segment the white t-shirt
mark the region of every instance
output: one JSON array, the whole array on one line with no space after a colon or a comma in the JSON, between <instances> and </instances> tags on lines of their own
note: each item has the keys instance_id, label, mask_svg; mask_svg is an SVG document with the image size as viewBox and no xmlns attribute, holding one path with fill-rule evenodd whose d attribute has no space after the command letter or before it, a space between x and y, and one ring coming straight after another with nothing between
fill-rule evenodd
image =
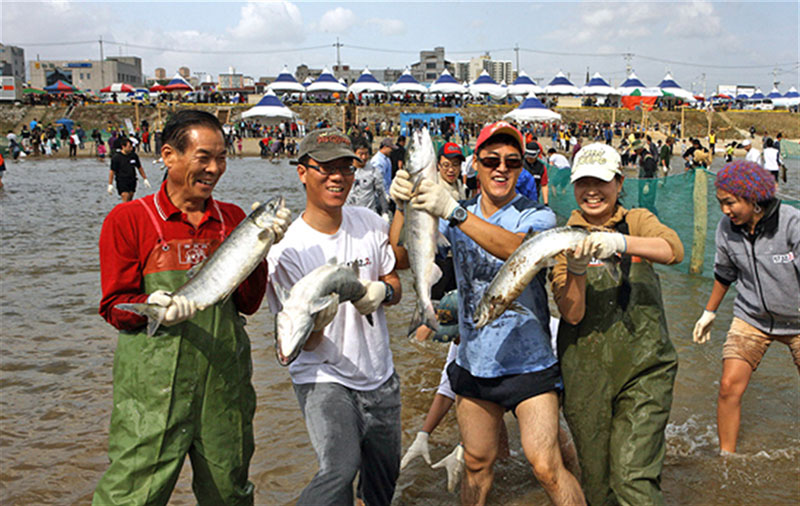
<instances>
[{"instance_id":1,"label":"white t-shirt","mask_svg":"<svg viewBox=\"0 0 800 506\"><path fill-rule=\"evenodd\" d=\"M779 151L773 147L769 147L764 149L763 155L764 161L764 168L769 171L776 172L780 170L779 159Z\"/></svg>"},{"instance_id":2,"label":"white t-shirt","mask_svg":"<svg viewBox=\"0 0 800 506\"><path fill-rule=\"evenodd\" d=\"M556 166L559 170L571 168L569 162L566 157L558 153L555 153L550 156L548 160L550 164Z\"/></svg>"},{"instance_id":3,"label":"white t-shirt","mask_svg":"<svg viewBox=\"0 0 800 506\"><path fill-rule=\"evenodd\" d=\"M745 158L746 160L747 161L756 163L761 164L761 152L754 148L752 148L748 150L748 151Z\"/></svg>"},{"instance_id":4,"label":"white t-shirt","mask_svg":"<svg viewBox=\"0 0 800 506\"><path fill-rule=\"evenodd\" d=\"M282 308L273 288L275 282L288 290L305 275L334 257L340 263L359 264L359 278L373 281L392 272L395 266L395 257L388 240L388 224L374 213L363 207L342 207L343 220L339 230L333 235L324 234L312 228L300 216L291 224L282 240L270 249L268 256L269 280L266 296L271 310L275 314ZM382 306L373 314L374 326L370 325L350 302L341 303L333 321L325 328L322 342L312 351L302 351L288 369L295 384L322 383L337 383L356 390L373 390L385 382L393 373L394 369L385 314Z\"/></svg>"}]
</instances>

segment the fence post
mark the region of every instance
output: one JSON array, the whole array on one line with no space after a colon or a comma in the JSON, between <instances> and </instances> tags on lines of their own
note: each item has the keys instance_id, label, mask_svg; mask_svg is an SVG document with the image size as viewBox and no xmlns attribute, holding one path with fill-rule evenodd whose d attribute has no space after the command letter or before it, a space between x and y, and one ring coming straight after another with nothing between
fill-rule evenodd
<instances>
[{"instance_id":1,"label":"fence post","mask_svg":"<svg viewBox=\"0 0 800 506\"><path fill-rule=\"evenodd\" d=\"M694 203L693 226L694 224L692 250L690 262L689 272L695 274L702 274L703 268L707 230L707 213L708 209L707 196L707 175L705 169L699 167L694 170L694 178L693 199Z\"/></svg>"}]
</instances>

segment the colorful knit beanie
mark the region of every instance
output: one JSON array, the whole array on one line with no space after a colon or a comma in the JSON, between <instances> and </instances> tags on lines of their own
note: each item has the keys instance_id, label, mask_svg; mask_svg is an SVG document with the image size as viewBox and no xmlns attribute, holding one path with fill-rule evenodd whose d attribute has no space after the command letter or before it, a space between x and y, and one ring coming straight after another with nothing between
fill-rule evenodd
<instances>
[{"instance_id":1,"label":"colorful knit beanie","mask_svg":"<svg viewBox=\"0 0 800 506\"><path fill-rule=\"evenodd\" d=\"M716 174L715 187L751 202L762 202L774 198L776 182L772 174L756 163L743 160L736 160L727 164Z\"/></svg>"}]
</instances>

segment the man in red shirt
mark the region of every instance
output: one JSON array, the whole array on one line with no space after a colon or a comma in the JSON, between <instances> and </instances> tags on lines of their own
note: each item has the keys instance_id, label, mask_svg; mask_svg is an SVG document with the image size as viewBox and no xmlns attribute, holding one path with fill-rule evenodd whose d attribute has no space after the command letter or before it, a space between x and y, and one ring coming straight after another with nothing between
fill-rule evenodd
<instances>
[{"instance_id":1,"label":"man in red shirt","mask_svg":"<svg viewBox=\"0 0 800 506\"><path fill-rule=\"evenodd\" d=\"M255 394L251 381L250 343L240 313L253 314L260 306L268 281L265 261L236 289L231 298L201 311L187 298L169 294L187 281L186 270L206 259L246 216L236 205L215 201L211 193L226 169L226 148L222 128L215 116L202 111L179 111L165 126L161 152L168 174L158 193L114 207L104 222L99 242L102 294L99 313L120 332L114 362L114 399L109 438L110 466L98 484L92 504L166 504L188 453L193 465L193 490L200 504L253 504L253 485L247 480L249 463L254 447L252 423L255 407ZM160 331L152 338L146 337L144 317L115 308L118 303L155 303L168 308ZM290 216L281 216L275 229L277 243L290 222Z\"/></svg>"}]
</instances>

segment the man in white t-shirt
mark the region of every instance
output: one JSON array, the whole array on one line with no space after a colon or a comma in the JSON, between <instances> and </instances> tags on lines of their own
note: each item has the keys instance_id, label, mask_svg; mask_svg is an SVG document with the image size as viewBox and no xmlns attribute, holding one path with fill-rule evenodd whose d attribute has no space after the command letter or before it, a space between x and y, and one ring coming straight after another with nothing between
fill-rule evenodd
<instances>
[{"instance_id":1,"label":"man in white t-shirt","mask_svg":"<svg viewBox=\"0 0 800 506\"><path fill-rule=\"evenodd\" d=\"M368 209L344 205L354 180L356 154L352 151L350 139L335 128L314 130L303 139L298 148L297 173L306 190L306 209L288 228L282 241L271 249L268 256L270 286L276 283L288 290L303 277L332 258L341 263L356 264L367 293L361 300L324 309L316 316L314 329L302 351L289 368L293 384L319 464L319 470L302 492L297 505L334 504L353 504L353 479L360 472L358 495L368 505L389 505L399 471L401 444L400 397L399 380L394 369L383 305L395 305L401 298L401 285L395 270L395 257L388 238L389 224ZM278 312L281 306L274 289L270 287L267 296L271 311ZM373 314L374 325L370 325L363 315Z\"/></svg>"},{"instance_id":2,"label":"man in white t-shirt","mask_svg":"<svg viewBox=\"0 0 800 506\"><path fill-rule=\"evenodd\" d=\"M553 189L553 193L557 195L559 193L566 194L566 187L569 183L570 171L570 164L568 159L563 155L557 152L553 147L548 150L548 164L555 166L558 170L552 179Z\"/></svg>"},{"instance_id":3,"label":"man in white t-shirt","mask_svg":"<svg viewBox=\"0 0 800 506\"><path fill-rule=\"evenodd\" d=\"M749 139L745 139L741 144L743 148L747 150L745 158L747 162L748 161L759 164L759 165L763 165L761 158L761 152L752 145L752 143Z\"/></svg>"}]
</instances>

